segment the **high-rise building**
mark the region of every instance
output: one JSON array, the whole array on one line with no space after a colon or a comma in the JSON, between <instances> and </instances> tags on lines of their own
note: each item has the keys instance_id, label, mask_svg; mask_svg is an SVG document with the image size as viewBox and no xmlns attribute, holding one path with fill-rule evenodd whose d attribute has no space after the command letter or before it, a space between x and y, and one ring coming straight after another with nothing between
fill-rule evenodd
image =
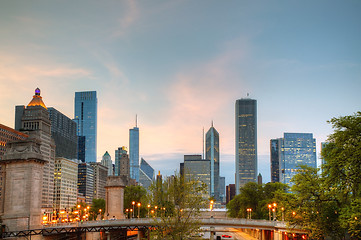
<instances>
[{"instance_id":1,"label":"high-rise building","mask_svg":"<svg viewBox=\"0 0 361 240\"><path fill-rule=\"evenodd\" d=\"M243 98L236 101L235 108L235 150L236 150L235 154L236 158L235 163L236 172L235 176L236 190L236 194L239 194L240 187L244 186L247 182L256 182L258 170L257 167L257 100L247 98L243 99Z\"/></svg>"},{"instance_id":2,"label":"high-rise building","mask_svg":"<svg viewBox=\"0 0 361 240\"><path fill-rule=\"evenodd\" d=\"M1 161L2 157L6 151L6 145L11 142L19 140L24 140L28 138L28 135L1 124L0 125L0 159ZM4 185L5 173L2 168L2 165L0 165L0 215L2 215L3 211L3 210L1 206L3 206L3 193Z\"/></svg>"},{"instance_id":3,"label":"high-rise building","mask_svg":"<svg viewBox=\"0 0 361 240\"><path fill-rule=\"evenodd\" d=\"M235 194L235 184L230 184L226 186L226 204L227 204L234 198Z\"/></svg>"},{"instance_id":4,"label":"high-rise building","mask_svg":"<svg viewBox=\"0 0 361 240\"><path fill-rule=\"evenodd\" d=\"M203 160L201 155L184 155L184 175L185 179L192 179L197 180L206 184L208 188L207 189L207 195L210 196L210 166L211 165L210 160L204 159Z\"/></svg>"},{"instance_id":5,"label":"high-rise building","mask_svg":"<svg viewBox=\"0 0 361 240\"><path fill-rule=\"evenodd\" d=\"M139 173L140 171L139 179L139 183L144 187L147 189L150 187L154 179L154 169L150 166L148 162L146 162L142 157L141 160L140 168Z\"/></svg>"},{"instance_id":6,"label":"high-rise building","mask_svg":"<svg viewBox=\"0 0 361 240\"><path fill-rule=\"evenodd\" d=\"M219 159L220 154L219 153L219 134L215 128L213 126L213 122L212 120L212 125L211 127L206 134L206 159L211 161L210 162L210 195L216 199L217 201L221 200L219 198L219 168L220 164Z\"/></svg>"},{"instance_id":7,"label":"high-rise building","mask_svg":"<svg viewBox=\"0 0 361 240\"><path fill-rule=\"evenodd\" d=\"M49 114L40 94L40 90L38 87L35 91L35 94L32 99L29 103L26 108L23 106L16 106L15 125L20 131L25 133L30 136L35 135L41 141L40 146L41 153L46 161L44 168L43 180L42 199L42 211L47 212L52 211L53 206L54 190L54 175L55 153L55 143L51 136L51 124Z\"/></svg>"},{"instance_id":8,"label":"high-rise building","mask_svg":"<svg viewBox=\"0 0 361 240\"><path fill-rule=\"evenodd\" d=\"M92 162L89 164L93 167L94 175L94 191L93 198L98 198L96 199L102 198L100 199L105 199L106 193L105 187L107 179L108 173L108 168L100 163L98 162Z\"/></svg>"},{"instance_id":9,"label":"high-rise building","mask_svg":"<svg viewBox=\"0 0 361 240\"><path fill-rule=\"evenodd\" d=\"M123 146L124 147L120 147L116 150L115 151L115 176L122 176L124 177L124 181L128 184L129 183L130 173L130 160L125 147Z\"/></svg>"},{"instance_id":10,"label":"high-rise building","mask_svg":"<svg viewBox=\"0 0 361 240\"><path fill-rule=\"evenodd\" d=\"M109 176L114 175L113 172L113 166L110 154L106 151L106 152L103 156L101 162L101 164L107 167L108 168L108 172L107 175Z\"/></svg>"},{"instance_id":11,"label":"high-rise building","mask_svg":"<svg viewBox=\"0 0 361 240\"><path fill-rule=\"evenodd\" d=\"M141 159L140 169L151 179L154 179L154 171L153 167L151 167L149 163L142 158Z\"/></svg>"},{"instance_id":12,"label":"high-rise building","mask_svg":"<svg viewBox=\"0 0 361 240\"><path fill-rule=\"evenodd\" d=\"M280 159L279 152L280 148L279 143L280 143L279 139L271 139L270 142L270 152L271 178L271 182L277 182L281 181L279 179L279 157Z\"/></svg>"},{"instance_id":13,"label":"high-rise building","mask_svg":"<svg viewBox=\"0 0 361 240\"><path fill-rule=\"evenodd\" d=\"M87 204L91 204L94 197L94 170L92 166L88 163L82 162L78 164L78 194L83 196L84 198L85 196L85 201Z\"/></svg>"},{"instance_id":14,"label":"high-rise building","mask_svg":"<svg viewBox=\"0 0 361 240\"><path fill-rule=\"evenodd\" d=\"M129 149L130 169L130 178L135 179L138 183L139 181L139 129L137 126L132 129L129 130Z\"/></svg>"},{"instance_id":15,"label":"high-rise building","mask_svg":"<svg viewBox=\"0 0 361 240\"><path fill-rule=\"evenodd\" d=\"M62 157L70 159L77 159L77 127L76 123L66 116L54 108L50 107L48 108L51 124L51 135L55 142L56 147L55 152L55 157Z\"/></svg>"},{"instance_id":16,"label":"high-rise building","mask_svg":"<svg viewBox=\"0 0 361 240\"><path fill-rule=\"evenodd\" d=\"M55 160L54 185L54 208L60 210L68 210L72 207L77 204L77 195L78 173L78 161L74 159L69 159L62 157L56 157Z\"/></svg>"},{"instance_id":17,"label":"high-rise building","mask_svg":"<svg viewBox=\"0 0 361 240\"><path fill-rule=\"evenodd\" d=\"M316 139L314 138L312 133L284 133L284 137L282 138L270 140L272 145L272 142L278 141L277 148L274 149L274 151L278 151L279 158L277 164L275 160L271 162L279 166L279 182L292 186L292 184L290 181L294 175L296 175L300 165L305 165L316 168L317 164L316 155ZM273 166L272 169L276 169L276 166Z\"/></svg>"},{"instance_id":18,"label":"high-rise building","mask_svg":"<svg viewBox=\"0 0 361 240\"><path fill-rule=\"evenodd\" d=\"M75 92L74 120L77 124L77 135L79 136L78 143L78 159L84 162L96 162L97 156L97 100L96 91L87 91L85 92Z\"/></svg>"},{"instance_id":19,"label":"high-rise building","mask_svg":"<svg viewBox=\"0 0 361 240\"><path fill-rule=\"evenodd\" d=\"M220 175L219 180L219 187L220 199L221 203L224 203L226 200L226 196L225 192L226 188L225 181L225 177L221 177Z\"/></svg>"}]
</instances>

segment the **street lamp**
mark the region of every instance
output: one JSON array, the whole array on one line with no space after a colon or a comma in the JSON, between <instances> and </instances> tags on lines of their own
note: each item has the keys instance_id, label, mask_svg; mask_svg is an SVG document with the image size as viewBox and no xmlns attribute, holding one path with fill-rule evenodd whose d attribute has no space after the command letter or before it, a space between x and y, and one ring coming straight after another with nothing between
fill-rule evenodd
<instances>
[{"instance_id":1,"label":"street lamp","mask_svg":"<svg viewBox=\"0 0 361 240\"><path fill-rule=\"evenodd\" d=\"M155 217L157 217L157 210L158 206L155 206Z\"/></svg>"},{"instance_id":2,"label":"street lamp","mask_svg":"<svg viewBox=\"0 0 361 240\"><path fill-rule=\"evenodd\" d=\"M271 211L272 205L270 204L268 204L269 214L269 221L271 221Z\"/></svg>"},{"instance_id":3,"label":"street lamp","mask_svg":"<svg viewBox=\"0 0 361 240\"><path fill-rule=\"evenodd\" d=\"M284 207L281 208L282 214L282 221L284 221L284 209L285 211Z\"/></svg>"},{"instance_id":4,"label":"street lamp","mask_svg":"<svg viewBox=\"0 0 361 240\"><path fill-rule=\"evenodd\" d=\"M134 218L134 213L133 209L130 209L130 217L132 217L132 214Z\"/></svg>"},{"instance_id":5,"label":"street lamp","mask_svg":"<svg viewBox=\"0 0 361 240\"><path fill-rule=\"evenodd\" d=\"M129 218L129 209L126 209L126 217Z\"/></svg>"},{"instance_id":6,"label":"street lamp","mask_svg":"<svg viewBox=\"0 0 361 240\"><path fill-rule=\"evenodd\" d=\"M210 200L210 206L211 214L211 218L213 218L213 208L214 200Z\"/></svg>"},{"instance_id":7,"label":"street lamp","mask_svg":"<svg viewBox=\"0 0 361 240\"><path fill-rule=\"evenodd\" d=\"M276 210L277 204L275 203L273 203L273 207L272 212L273 210L273 220L276 221Z\"/></svg>"},{"instance_id":8,"label":"street lamp","mask_svg":"<svg viewBox=\"0 0 361 240\"><path fill-rule=\"evenodd\" d=\"M141 203L140 202L137 204L138 208L138 219L140 216L140 209Z\"/></svg>"},{"instance_id":9,"label":"street lamp","mask_svg":"<svg viewBox=\"0 0 361 240\"><path fill-rule=\"evenodd\" d=\"M132 201L133 209L133 213L132 217L134 218L134 209L135 201Z\"/></svg>"},{"instance_id":10,"label":"street lamp","mask_svg":"<svg viewBox=\"0 0 361 240\"><path fill-rule=\"evenodd\" d=\"M247 208L247 218L250 219L251 219L252 208Z\"/></svg>"},{"instance_id":11,"label":"street lamp","mask_svg":"<svg viewBox=\"0 0 361 240\"><path fill-rule=\"evenodd\" d=\"M149 217L149 212L151 205L149 204L147 205L148 209L148 219Z\"/></svg>"}]
</instances>

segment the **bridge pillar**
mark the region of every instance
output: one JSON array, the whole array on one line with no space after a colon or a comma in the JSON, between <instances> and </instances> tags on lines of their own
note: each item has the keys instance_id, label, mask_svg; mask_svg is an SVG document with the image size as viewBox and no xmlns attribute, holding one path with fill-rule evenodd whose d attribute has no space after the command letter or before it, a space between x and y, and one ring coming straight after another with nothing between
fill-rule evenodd
<instances>
[{"instance_id":1,"label":"bridge pillar","mask_svg":"<svg viewBox=\"0 0 361 240\"><path fill-rule=\"evenodd\" d=\"M125 185L123 180L121 176L108 176L106 186L105 185L106 193L106 209L105 211L106 219L116 218L117 219L125 219L124 213L124 191Z\"/></svg>"},{"instance_id":2,"label":"bridge pillar","mask_svg":"<svg viewBox=\"0 0 361 240\"><path fill-rule=\"evenodd\" d=\"M31 229L41 228L42 219L42 215L41 211L44 164L47 162L42 155L40 149L40 140L36 139L27 139L27 140L8 143L7 150L0 163L5 175L3 181L4 185L3 194L3 214L2 219L8 231L17 231Z\"/></svg>"}]
</instances>

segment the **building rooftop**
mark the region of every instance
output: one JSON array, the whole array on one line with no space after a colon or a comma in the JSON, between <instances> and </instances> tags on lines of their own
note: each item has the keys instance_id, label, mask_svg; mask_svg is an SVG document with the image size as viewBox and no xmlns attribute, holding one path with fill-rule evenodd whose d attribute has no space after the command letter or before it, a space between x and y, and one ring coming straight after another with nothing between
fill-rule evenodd
<instances>
[{"instance_id":1,"label":"building rooftop","mask_svg":"<svg viewBox=\"0 0 361 240\"><path fill-rule=\"evenodd\" d=\"M35 90L35 95L34 95L32 100L31 100L27 106L29 107L30 106L41 106L46 109L47 109L47 108L42 100L42 97L40 95L40 90L41 89L37 88Z\"/></svg>"}]
</instances>

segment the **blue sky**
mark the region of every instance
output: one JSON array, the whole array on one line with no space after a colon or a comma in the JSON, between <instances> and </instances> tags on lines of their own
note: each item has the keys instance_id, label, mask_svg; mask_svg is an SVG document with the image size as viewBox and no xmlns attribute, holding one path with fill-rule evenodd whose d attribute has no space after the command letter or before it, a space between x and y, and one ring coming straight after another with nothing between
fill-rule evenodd
<instances>
[{"instance_id":1,"label":"blue sky","mask_svg":"<svg viewBox=\"0 0 361 240\"><path fill-rule=\"evenodd\" d=\"M333 117L348 115L360 110L361 96L361 1L204 1L18 1L0 1L0 122L10 127L14 127L14 106L28 104L36 87L40 87L45 105L53 107L73 118L74 91L96 90L98 94L98 161L107 150L114 157L115 148L128 145L129 129L135 125L135 114L139 117L141 156L155 168L165 174L170 174L178 168L184 154L202 153L202 127L207 131L212 122L220 134L221 149L221 175L226 176L226 184L234 182L234 105L236 100L247 95L258 100L258 143L259 169L265 181L269 181L269 139L283 137L283 132L311 132L317 140L317 149L332 131L326 121Z\"/></svg>"}]
</instances>

